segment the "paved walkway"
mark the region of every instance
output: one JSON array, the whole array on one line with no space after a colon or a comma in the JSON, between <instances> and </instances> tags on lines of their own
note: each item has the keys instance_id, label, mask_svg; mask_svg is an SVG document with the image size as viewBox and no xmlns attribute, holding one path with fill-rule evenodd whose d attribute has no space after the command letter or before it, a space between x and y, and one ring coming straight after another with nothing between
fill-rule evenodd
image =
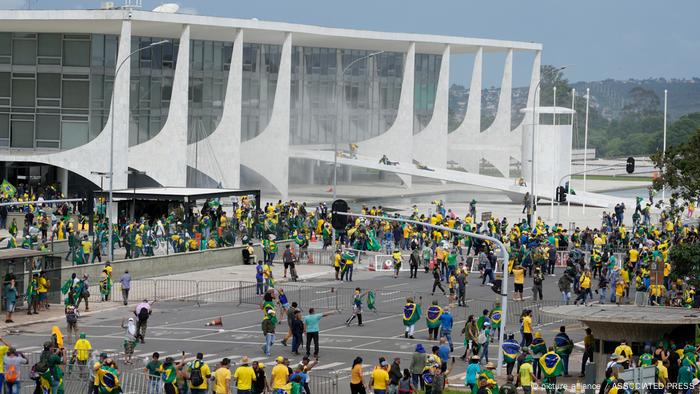
<instances>
[{"instance_id":1,"label":"paved walkway","mask_svg":"<svg viewBox=\"0 0 700 394\"><path fill-rule=\"evenodd\" d=\"M157 291L157 298L161 300L191 296L198 281L206 281L206 288L196 290L203 292L209 291L213 293L238 288L236 281L255 282L255 271L254 266L241 265L173 275L166 275L144 279L135 277L130 294L129 306L124 306L121 297L106 302L94 301L99 299L99 291L95 284L91 284L91 300L89 304L90 310L86 312L82 303L79 309L82 317L102 312L121 309L132 308L144 298L152 299L152 295ZM64 325L64 310L62 304L52 304L48 310L40 311L38 315L27 315L25 308L12 315L14 323L5 324L5 331L16 330L23 326L40 323L55 322L60 326ZM332 267L323 265L298 265L297 270L300 282L317 278L322 281L324 277L331 281L334 274ZM283 277L284 270L282 264L274 264L273 269L273 275L278 282L286 282L290 279ZM117 282L122 273L114 271L113 276Z\"/></svg>"}]
</instances>

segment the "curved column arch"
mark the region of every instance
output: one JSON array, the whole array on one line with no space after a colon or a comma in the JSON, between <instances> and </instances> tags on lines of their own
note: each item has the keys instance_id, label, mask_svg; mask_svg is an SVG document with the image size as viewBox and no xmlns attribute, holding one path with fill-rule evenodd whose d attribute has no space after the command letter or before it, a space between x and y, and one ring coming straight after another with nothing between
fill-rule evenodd
<instances>
[{"instance_id":1,"label":"curved column arch","mask_svg":"<svg viewBox=\"0 0 700 394\"><path fill-rule=\"evenodd\" d=\"M413 157L420 162L431 167L446 168L447 160L448 124L449 78L450 60L450 46L446 45L443 51L438 79L437 88L432 117L427 126L420 132L413 136Z\"/></svg>"},{"instance_id":2,"label":"curved column arch","mask_svg":"<svg viewBox=\"0 0 700 394\"><path fill-rule=\"evenodd\" d=\"M400 99L396 119L390 128L381 135L357 143L361 155L379 158L385 153L390 160L408 164L412 164L413 152L413 126L414 92L415 54L415 42L410 42L406 55ZM412 183L410 175L398 174L406 186L410 188Z\"/></svg>"},{"instance_id":3,"label":"curved column arch","mask_svg":"<svg viewBox=\"0 0 700 394\"><path fill-rule=\"evenodd\" d=\"M489 162L502 174L507 178L509 174L510 158L513 145L519 148L520 142L519 138L514 145L510 135L511 129L512 76L513 56L513 48L507 50L505 61L503 75L500 90L498 108L494 121L480 136L479 141L480 149L483 153L483 158ZM488 149L492 147L498 149Z\"/></svg>"},{"instance_id":4,"label":"curved column arch","mask_svg":"<svg viewBox=\"0 0 700 394\"><path fill-rule=\"evenodd\" d=\"M114 189L123 189L127 187L128 127L130 91L130 66L126 63L115 79L110 113L103 129L94 139L85 144L78 147L53 153L40 153L32 151L22 151L0 150L0 161L35 162L50 165L71 171L90 181L96 185L100 185L100 176L90 173L95 172L109 173L110 169L109 156L110 148L110 140L113 124L114 152ZM122 22L116 64L121 64L127 57L131 51L131 21L127 20Z\"/></svg>"},{"instance_id":5,"label":"curved column arch","mask_svg":"<svg viewBox=\"0 0 700 394\"><path fill-rule=\"evenodd\" d=\"M267 126L259 135L241 144L240 153L240 164L254 170L260 175L266 179L279 191L283 199L287 198L288 193L290 113L291 109L291 70L292 48L292 33L286 32L283 42L278 76L272 113Z\"/></svg>"},{"instance_id":6,"label":"curved column arch","mask_svg":"<svg viewBox=\"0 0 700 394\"><path fill-rule=\"evenodd\" d=\"M147 141L129 148L129 166L145 172L163 186L185 187L187 176L187 164L184 159L187 155L188 101L190 50L190 25L184 25L182 29L172 92L167 120L160 132Z\"/></svg>"},{"instance_id":7,"label":"curved column arch","mask_svg":"<svg viewBox=\"0 0 700 394\"><path fill-rule=\"evenodd\" d=\"M541 51L537 50L535 53L532 66L531 78L528 93L526 108L534 108L535 90L536 87L539 83L540 79L541 55ZM512 130L511 139L515 141L523 141L523 128L533 123L533 115L532 111L526 111L522 120L516 128ZM511 157L522 163L523 157L522 151L524 147L521 144L518 148L511 151Z\"/></svg>"},{"instance_id":8,"label":"curved column arch","mask_svg":"<svg viewBox=\"0 0 700 394\"><path fill-rule=\"evenodd\" d=\"M214 131L198 143L207 146L210 150L209 154L194 163L193 155L188 155L188 165L218 182L224 188L238 189L240 185L240 173L242 90L242 83L243 29L237 29L234 35L232 54L222 115L219 123Z\"/></svg>"},{"instance_id":9,"label":"curved column arch","mask_svg":"<svg viewBox=\"0 0 700 394\"><path fill-rule=\"evenodd\" d=\"M464 119L454 131L448 134L448 159L463 167L469 172L478 173L480 157L473 153L468 153L470 144L476 141L480 134L481 120L482 80L483 54L483 47L479 47L475 55L466 112Z\"/></svg>"}]
</instances>

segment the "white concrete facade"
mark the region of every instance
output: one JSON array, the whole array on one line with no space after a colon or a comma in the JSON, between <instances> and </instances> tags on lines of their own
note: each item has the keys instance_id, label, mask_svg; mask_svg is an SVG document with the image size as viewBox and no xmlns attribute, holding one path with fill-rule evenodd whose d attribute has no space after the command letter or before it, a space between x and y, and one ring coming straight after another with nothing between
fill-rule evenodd
<instances>
[{"instance_id":1,"label":"white concrete facade","mask_svg":"<svg viewBox=\"0 0 700 394\"><path fill-rule=\"evenodd\" d=\"M129 147L130 81L130 62L126 62L116 79L113 109L103 131L88 143L67 151L19 150L0 148L0 161L20 161L44 163L72 171L99 185L101 179L90 171L109 171L109 142L114 121L114 188L126 188L128 168L139 170L163 186L187 186L187 166L195 167L225 188L239 188L242 165L268 180L284 198L288 193L292 72L293 53L296 46L400 52L405 54L400 97L395 121L385 132L373 138L357 142L362 155L378 160L384 154L403 165L412 165L414 161L443 170L451 159L471 172L477 171L480 159L486 159L507 177L511 157L520 159L521 127L510 130L513 54L518 51L535 53L531 84L538 82L541 45L535 43L446 36L377 32L205 16L117 10L67 10L63 11L0 11L0 31L11 32L95 33L119 35L118 61L125 59L135 48L131 48L131 37L142 36L180 40L167 120L158 133L145 142ZM211 154L194 161L188 153L188 111L190 67L190 45L193 40L211 40L233 43L233 48L220 123L204 141L211 147ZM281 45L281 54L271 115L267 124L254 138L242 142L243 71L243 47L245 43ZM442 55L432 115L426 128L413 135L415 54ZM450 58L460 54L475 54L466 117L457 129L448 135L448 115ZM498 112L493 124L484 132L480 131L482 71L484 53L506 53ZM398 175L409 188L415 173L402 170ZM528 96L528 107L534 98L532 90Z\"/></svg>"}]
</instances>

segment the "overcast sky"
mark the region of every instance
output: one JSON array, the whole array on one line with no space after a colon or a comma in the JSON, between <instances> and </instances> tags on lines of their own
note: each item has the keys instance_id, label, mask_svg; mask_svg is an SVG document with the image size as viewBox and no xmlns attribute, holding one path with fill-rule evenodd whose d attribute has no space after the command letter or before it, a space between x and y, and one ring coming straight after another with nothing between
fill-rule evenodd
<instances>
[{"instance_id":1,"label":"overcast sky","mask_svg":"<svg viewBox=\"0 0 700 394\"><path fill-rule=\"evenodd\" d=\"M700 0L478 0L265 0L261 1L221 0L179 0L184 12L212 15L363 29L450 35L539 42L544 45L543 64L573 65L565 72L571 81L657 77L686 78L700 76L700 30L696 24L700 12ZM98 0L30 0L34 8L97 8L102 2ZM485 56L484 86L499 85L503 56ZM465 84L470 80L471 58L464 56L454 59L451 71L454 81ZM527 85L531 57L517 55L514 59L514 85ZM0 8L23 8L27 2L23 0L0 0ZM152 9L162 1L144 0L144 9ZM118 5L124 0L113 0Z\"/></svg>"}]
</instances>

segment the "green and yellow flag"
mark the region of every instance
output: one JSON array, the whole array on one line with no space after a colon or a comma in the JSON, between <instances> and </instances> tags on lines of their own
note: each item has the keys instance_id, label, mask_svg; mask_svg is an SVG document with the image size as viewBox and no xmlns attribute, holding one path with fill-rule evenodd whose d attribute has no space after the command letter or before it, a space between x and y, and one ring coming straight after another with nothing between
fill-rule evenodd
<instances>
[{"instance_id":1,"label":"green and yellow flag","mask_svg":"<svg viewBox=\"0 0 700 394\"><path fill-rule=\"evenodd\" d=\"M2 183L1 182L0 187L2 190L3 195L7 198L12 198L17 192L16 188L10 183L5 179L4 179Z\"/></svg>"},{"instance_id":2,"label":"green and yellow flag","mask_svg":"<svg viewBox=\"0 0 700 394\"><path fill-rule=\"evenodd\" d=\"M540 366L546 378L561 376L563 373L563 363L561 357L557 354L551 351L542 356L539 361Z\"/></svg>"}]
</instances>

